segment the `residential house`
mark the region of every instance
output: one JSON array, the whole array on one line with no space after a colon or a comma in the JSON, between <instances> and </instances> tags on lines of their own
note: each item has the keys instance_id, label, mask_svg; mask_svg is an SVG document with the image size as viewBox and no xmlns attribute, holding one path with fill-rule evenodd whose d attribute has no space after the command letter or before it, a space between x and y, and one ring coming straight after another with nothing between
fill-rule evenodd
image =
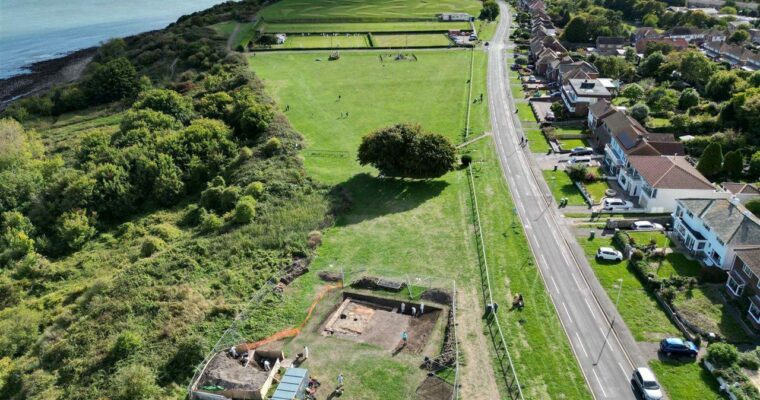
<instances>
[{"instance_id":1,"label":"residential house","mask_svg":"<svg viewBox=\"0 0 760 400\"><path fill-rule=\"evenodd\" d=\"M701 12L709 16L715 16L719 14L718 10L712 7L697 8L693 8L674 6L670 6L666 10L676 13L697 12Z\"/></svg>"},{"instance_id":2,"label":"residential house","mask_svg":"<svg viewBox=\"0 0 760 400\"><path fill-rule=\"evenodd\" d=\"M705 32L704 35L703 42L724 42L728 37L728 33L719 29L714 28Z\"/></svg>"},{"instance_id":3,"label":"residential house","mask_svg":"<svg viewBox=\"0 0 760 400\"><path fill-rule=\"evenodd\" d=\"M551 36L547 36L542 38L532 38L530 44L530 54L532 60L536 60L536 58L543 50L547 48L552 50L559 54L566 54L567 50L565 48L555 37Z\"/></svg>"},{"instance_id":4,"label":"residential house","mask_svg":"<svg viewBox=\"0 0 760 400\"><path fill-rule=\"evenodd\" d=\"M586 116L588 112L589 107L599 100L610 100L612 96L610 92L596 79L569 79L568 83L562 86L561 91L561 97L568 112L573 115L578 116Z\"/></svg>"},{"instance_id":5,"label":"residential house","mask_svg":"<svg viewBox=\"0 0 760 400\"><path fill-rule=\"evenodd\" d=\"M630 167L629 156L676 156L686 154L682 143L678 142L672 134L658 133L649 132L639 124L636 120L622 112L611 114L601 122L610 136L609 145L605 149L605 165L612 175L618 175L621 169ZM639 195L632 190L628 193L633 196ZM618 179L622 186L626 187L626 183Z\"/></svg>"},{"instance_id":6,"label":"residential house","mask_svg":"<svg viewBox=\"0 0 760 400\"><path fill-rule=\"evenodd\" d=\"M620 37L598 36L596 42L596 50L601 54L617 54L617 51L622 49L628 44L626 38Z\"/></svg>"},{"instance_id":7,"label":"residential house","mask_svg":"<svg viewBox=\"0 0 760 400\"><path fill-rule=\"evenodd\" d=\"M594 145L597 149L602 150L609 142L609 136L603 134L603 129L599 129L602 125L602 120L613 113L618 111L613 107L609 101L605 99L601 99L590 106L587 118L587 125L592 135L591 135Z\"/></svg>"},{"instance_id":8,"label":"residential house","mask_svg":"<svg viewBox=\"0 0 760 400\"><path fill-rule=\"evenodd\" d=\"M618 182L624 181L628 187L629 196L638 196L637 201L638 205L646 211L654 213L673 212L676 208L676 200L690 197L727 199L731 194L714 185L689 163L685 156L678 156L628 155L628 168L621 169L618 178Z\"/></svg>"},{"instance_id":9,"label":"residential house","mask_svg":"<svg viewBox=\"0 0 760 400\"><path fill-rule=\"evenodd\" d=\"M748 301L739 301L740 304L748 304L746 307L748 320L756 330L760 330L760 247L750 246L746 247L735 249L733 261L728 272L728 278L725 286L728 294L735 299L745 299Z\"/></svg>"},{"instance_id":10,"label":"residential house","mask_svg":"<svg viewBox=\"0 0 760 400\"><path fill-rule=\"evenodd\" d=\"M648 39L644 38L635 42L635 48L637 53L642 54L646 53L647 45L650 43L665 44L671 46L674 50L679 51L684 50L688 48L688 43L685 39L681 38L674 39L668 38L664 38Z\"/></svg>"},{"instance_id":11,"label":"residential house","mask_svg":"<svg viewBox=\"0 0 760 400\"><path fill-rule=\"evenodd\" d=\"M634 44L640 40L645 39L651 39L660 38L663 36L658 33L656 29L651 27L640 27L633 32L631 36L631 43Z\"/></svg>"},{"instance_id":12,"label":"residential house","mask_svg":"<svg viewBox=\"0 0 760 400\"><path fill-rule=\"evenodd\" d=\"M703 29L692 27L675 27L666 33L666 38L675 39L683 39L688 42L699 41L703 41L705 36L705 32Z\"/></svg>"},{"instance_id":13,"label":"residential house","mask_svg":"<svg viewBox=\"0 0 760 400\"><path fill-rule=\"evenodd\" d=\"M600 76L598 70L594 65L584 61L576 61L578 62L562 63L561 62L549 77L550 80L559 85L566 85L570 79L596 79Z\"/></svg>"},{"instance_id":14,"label":"residential house","mask_svg":"<svg viewBox=\"0 0 760 400\"><path fill-rule=\"evenodd\" d=\"M753 44L760 45L760 29L751 29L749 30L751 41Z\"/></svg>"},{"instance_id":15,"label":"residential house","mask_svg":"<svg viewBox=\"0 0 760 400\"><path fill-rule=\"evenodd\" d=\"M748 51L749 53L743 69L750 71L756 71L760 70L760 53Z\"/></svg>"},{"instance_id":16,"label":"residential house","mask_svg":"<svg viewBox=\"0 0 760 400\"><path fill-rule=\"evenodd\" d=\"M688 252L700 260L704 265L718 267L724 270L729 270L733 260L732 253L737 249L749 246L760 246L760 221L737 201L724 198L705 198L701 197L686 197L676 200L676 206L673 216L673 239L680 243Z\"/></svg>"},{"instance_id":17,"label":"residential house","mask_svg":"<svg viewBox=\"0 0 760 400\"><path fill-rule=\"evenodd\" d=\"M535 63L535 71L536 75L542 76L546 76L547 71L553 62L560 60L560 56L554 51L550 49L545 49L537 55L537 59Z\"/></svg>"},{"instance_id":18,"label":"residential house","mask_svg":"<svg viewBox=\"0 0 760 400\"><path fill-rule=\"evenodd\" d=\"M746 204L746 202L760 197L760 190L754 184L744 183L725 182L720 185L729 192L743 204Z\"/></svg>"}]
</instances>

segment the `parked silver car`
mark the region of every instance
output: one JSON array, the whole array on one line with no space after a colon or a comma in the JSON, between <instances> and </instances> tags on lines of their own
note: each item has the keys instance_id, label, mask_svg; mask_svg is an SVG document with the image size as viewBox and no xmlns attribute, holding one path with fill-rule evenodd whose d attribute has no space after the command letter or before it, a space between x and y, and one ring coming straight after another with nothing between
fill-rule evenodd
<instances>
[{"instance_id":1,"label":"parked silver car","mask_svg":"<svg viewBox=\"0 0 760 400\"><path fill-rule=\"evenodd\" d=\"M652 371L649 368L644 367L635 369L632 378L632 380L635 387L644 400L659 400L663 398L663 393Z\"/></svg>"},{"instance_id":2,"label":"parked silver car","mask_svg":"<svg viewBox=\"0 0 760 400\"><path fill-rule=\"evenodd\" d=\"M665 229L661 224L654 223L647 221L635 221L632 226L631 229L639 231L660 231Z\"/></svg>"},{"instance_id":3,"label":"parked silver car","mask_svg":"<svg viewBox=\"0 0 760 400\"><path fill-rule=\"evenodd\" d=\"M625 201L621 199L617 198L605 198L602 202L602 207L604 211L609 211L629 210L633 208L633 203L629 201Z\"/></svg>"},{"instance_id":4,"label":"parked silver car","mask_svg":"<svg viewBox=\"0 0 760 400\"><path fill-rule=\"evenodd\" d=\"M610 247L600 247L596 254L596 258L601 260L620 261L623 259L623 255L621 252Z\"/></svg>"}]
</instances>

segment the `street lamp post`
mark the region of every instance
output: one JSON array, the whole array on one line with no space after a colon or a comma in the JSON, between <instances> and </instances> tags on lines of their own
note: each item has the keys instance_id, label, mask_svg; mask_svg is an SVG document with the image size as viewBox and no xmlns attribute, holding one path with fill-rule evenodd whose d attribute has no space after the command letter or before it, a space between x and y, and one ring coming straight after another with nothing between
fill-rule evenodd
<instances>
[{"instance_id":1,"label":"street lamp post","mask_svg":"<svg viewBox=\"0 0 760 400\"><path fill-rule=\"evenodd\" d=\"M615 307L617 311L618 308L618 304L620 299L621 291L622 293L623 279L621 278L616 280L617 284L615 286L618 290L618 292L616 298ZM611 323L614 323L617 313L613 316L613 319Z\"/></svg>"}]
</instances>

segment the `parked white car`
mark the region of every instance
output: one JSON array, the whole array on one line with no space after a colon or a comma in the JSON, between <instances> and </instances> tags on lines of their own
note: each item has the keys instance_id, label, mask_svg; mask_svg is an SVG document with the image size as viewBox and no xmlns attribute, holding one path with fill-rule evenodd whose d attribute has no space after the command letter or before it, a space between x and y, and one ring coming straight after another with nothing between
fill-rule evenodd
<instances>
[{"instance_id":1,"label":"parked white car","mask_svg":"<svg viewBox=\"0 0 760 400\"><path fill-rule=\"evenodd\" d=\"M639 231L660 231L665 229L661 224L654 223L647 221L637 221L633 223L631 229Z\"/></svg>"},{"instance_id":2,"label":"parked white car","mask_svg":"<svg viewBox=\"0 0 760 400\"><path fill-rule=\"evenodd\" d=\"M632 379L634 385L641 396L645 400L659 400L663 398L663 394L659 384L656 379L654 373L649 368L644 367L638 368L634 371Z\"/></svg>"},{"instance_id":3,"label":"parked white car","mask_svg":"<svg viewBox=\"0 0 760 400\"><path fill-rule=\"evenodd\" d=\"M572 156L568 161L568 165L581 164L587 164L587 165L591 164L593 160L592 157L588 156Z\"/></svg>"},{"instance_id":4,"label":"parked white car","mask_svg":"<svg viewBox=\"0 0 760 400\"><path fill-rule=\"evenodd\" d=\"M610 247L600 247L596 254L596 259L615 261L623 261L623 253Z\"/></svg>"},{"instance_id":5,"label":"parked white car","mask_svg":"<svg viewBox=\"0 0 760 400\"><path fill-rule=\"evenodd\" d=\"M602 202L602 207L604 211L609 211L629 210L633 208L633 203L629 201L625 201L621 199L617 198L605 198Z\"/></svg>"}]
</instances>

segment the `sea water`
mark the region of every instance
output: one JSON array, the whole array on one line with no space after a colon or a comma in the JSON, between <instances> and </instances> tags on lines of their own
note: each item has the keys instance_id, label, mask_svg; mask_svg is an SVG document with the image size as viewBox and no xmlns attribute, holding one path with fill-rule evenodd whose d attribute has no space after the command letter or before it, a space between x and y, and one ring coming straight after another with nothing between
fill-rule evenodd
<instances>
[{"instance_id":1,"label":"sea water","mask_svg":"<svg viewBox=\"0 0 760 400\"><path fill-rule=\"evenodd\" d=\"M24 67L32 63L49 59L80 49L94 46L111 38L127 36L146 31L163 28L183 15L202 10L224 1L216 0L0 0L0 79L27 72Z\"/></svg>"}]
</instances>

